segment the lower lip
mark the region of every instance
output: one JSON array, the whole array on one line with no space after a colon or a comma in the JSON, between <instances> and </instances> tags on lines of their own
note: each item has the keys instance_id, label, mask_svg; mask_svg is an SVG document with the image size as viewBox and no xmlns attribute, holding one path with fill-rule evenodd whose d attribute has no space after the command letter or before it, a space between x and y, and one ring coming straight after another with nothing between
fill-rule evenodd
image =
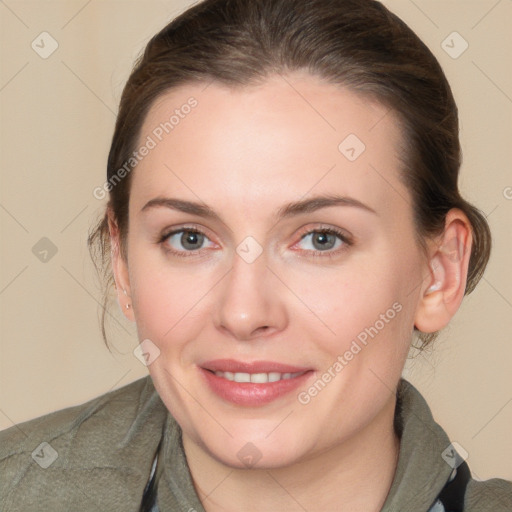
<instances>
[{"instance_id":1,"label":"lower lip","mask_svg":"<svg viewBox=\"0 0 512 512\"><path fill-rule=\"evenodd\" d=\"M311 370L297 377L266 383L241 383L225 379L216 375L210 371L199 368L211 389L216 394L220 397L234 404L245 406L258 406L267 404L289 393L305 383L306 380L312 375L313 371Z\"/></svg>"}]
</instances>

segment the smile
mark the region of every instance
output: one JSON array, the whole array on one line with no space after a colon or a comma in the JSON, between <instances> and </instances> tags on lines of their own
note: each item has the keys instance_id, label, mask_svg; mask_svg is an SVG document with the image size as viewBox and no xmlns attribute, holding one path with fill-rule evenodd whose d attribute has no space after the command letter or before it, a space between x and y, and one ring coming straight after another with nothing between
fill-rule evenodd
<instances>
[{"instance_id":1,"label":"smile","mask_svg":"<svg viewBox=\"0 0 512 512\"><path fill-rule=\"evenodd\" d=\"M209 391L223 400L240 406L251 407L261 406L282 398L289 397L291 392L300 386L304 386L307 380L315 374L315 370L272 362L253 362L249 363L225 359L207 362L197 367Z\"/></svg>"}]
</instances>

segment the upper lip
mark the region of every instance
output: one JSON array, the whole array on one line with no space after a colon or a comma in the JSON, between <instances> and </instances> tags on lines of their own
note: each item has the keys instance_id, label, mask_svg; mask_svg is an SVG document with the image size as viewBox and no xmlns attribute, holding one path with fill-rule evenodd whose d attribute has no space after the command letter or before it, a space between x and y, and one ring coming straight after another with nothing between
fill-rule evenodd
<instances>
[{"instance_id":1,"label":"upper lip","mask_svg":"<svg viewBox=\"0 0 512 512\"><path fill-rule=\"evenodd\" d=\"M217 359L213 360L207 361L199 365L203 368L214 372L217 371L238 373L267 373L271 372L290 373L304 372L312 369L310 368L296 366L269 361L261 361L245 362L232 359Z\"/></svg>"}]
</instances>

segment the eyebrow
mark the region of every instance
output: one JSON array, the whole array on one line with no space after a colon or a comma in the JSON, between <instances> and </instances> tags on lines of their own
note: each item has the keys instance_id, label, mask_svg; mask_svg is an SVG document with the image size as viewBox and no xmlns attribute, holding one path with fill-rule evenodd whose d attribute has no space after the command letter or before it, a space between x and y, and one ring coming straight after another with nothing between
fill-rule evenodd
<instances>
[{"instance_id":1,"label":"eyebrow","mask_svg":"<svg viewBox=\"0 0 512 512\"><path fill-rule=\"evenodd\" d=\"M275 214L278 219L282 219L313 212L321 209L336 206L355 207L374 214L378 215L374 209L358 200L351 197L335 195L321 195L307 199L289 203L278 209ZM208 205L196 202L174 198L160 197L156 197L145 204L141 210L141 213L155 208L165 207L171 209L224 223L219 215L211 208Z\"/></svg>"}]
</instances>

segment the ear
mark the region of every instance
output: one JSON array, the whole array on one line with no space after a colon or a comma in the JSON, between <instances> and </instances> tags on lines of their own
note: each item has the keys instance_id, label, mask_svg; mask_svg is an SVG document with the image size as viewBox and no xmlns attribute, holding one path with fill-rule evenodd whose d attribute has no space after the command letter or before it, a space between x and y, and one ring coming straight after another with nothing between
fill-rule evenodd
<instances>
[{"instance_id":1,"label":"ear","mask_svg":"<svg viewBox=\"0 0 512 512\"><path fill-rule=\"evenodd\" d=\"M115 283L118 301L121 310L128 320L135 321L132 304L131 293L129 278L128 266L121 253L120 244L120 233L117 223L111 210L109 208L108 213L108 224L110 236L111 252L111 260Z\"/></svg>"},{"instance_id":2,"label":"ear","mask_svg":"<svg viewBox=\"0 0 512 512\"><path fill-rule=\"evenodd\" d=\"M429 333L443 329L449 322L459 308L464 296L472 244L472 234L471 225L466 215L460 210L454 208L448 212L445 222L445 228L443 234L434 242L429 250L429 267L428 278L423 282L418 306L415 317L415 327L422 332Z\"/></svg>"}]
</instances>

